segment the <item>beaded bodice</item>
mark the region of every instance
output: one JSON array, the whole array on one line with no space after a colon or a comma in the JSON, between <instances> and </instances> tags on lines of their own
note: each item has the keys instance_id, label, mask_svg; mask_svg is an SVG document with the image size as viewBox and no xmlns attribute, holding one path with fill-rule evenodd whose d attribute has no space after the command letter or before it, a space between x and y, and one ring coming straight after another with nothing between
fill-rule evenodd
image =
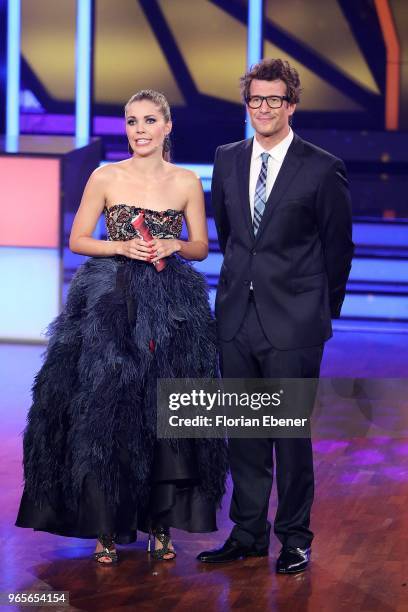
<instances>
[{"instance_id":1,"label":"beaded bodice","mask_svg":"<svg viewBox=\"0 0 408 612\"><path fill-rule=\"evenodd\" d=\"M172 209L160 211L124 204L117 204L104 209L107 230L108 240L119 240L121 241L133 239L137 236L136 232L131 223L137 214L143 210L145 214L145 221L152 235L157 238L179 238L182 230L183 212Z\"/></svg>"}]
</instances>

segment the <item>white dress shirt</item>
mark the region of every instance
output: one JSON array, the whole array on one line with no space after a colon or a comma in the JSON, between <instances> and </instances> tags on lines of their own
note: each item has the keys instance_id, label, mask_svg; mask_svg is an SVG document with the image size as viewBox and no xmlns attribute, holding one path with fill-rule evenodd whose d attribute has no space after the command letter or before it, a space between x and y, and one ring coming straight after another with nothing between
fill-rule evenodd
<instances>
[{"instance_id":1,"label":"white dress shirt","mask_svg":"<svg viewBox=\"0 0 408 612\"><path fill-rule=\"evenodd\" d=\"M251 217L253 222L254 210L254 205L256 185L261 170L262 162L262 153L266 152L269 153L266 184L266 199L268 199L286 154L294 136L292 129L290 128L287 136L271 149L267 151L263 148L254 135L252 153L250 167L249 194ZM251 281L250 288L253 291L253 285Z\"/></svg>"},{"instance_id":2,"label":"white dress shirt","mask_svg":"<svg viewBox=\"0 0 408 612\"><path fill-rule=\"evenodd\" d=\"M294 136L292 129L290 128L287 136L271 149L267 151L260 145L255 136L253 140L253 147L250 168L249 195L251 215L252 221L254 213L254 204L256 185L262 165L262 160L261 155L265 152L269 153L266 186L266 199L270 194L281 166Z\"/></svg>"}]
</instances>

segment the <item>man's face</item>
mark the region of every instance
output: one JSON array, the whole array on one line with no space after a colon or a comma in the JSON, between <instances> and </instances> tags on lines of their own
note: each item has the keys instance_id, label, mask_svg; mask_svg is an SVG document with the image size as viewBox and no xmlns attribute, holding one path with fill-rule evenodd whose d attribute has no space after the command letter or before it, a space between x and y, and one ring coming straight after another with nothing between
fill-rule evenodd
<instances>
[{"instance_id":1,"label":"man's face","mask_svg":"<svg viewBox=\"0 0 408 612\"><path fill-rule=\"evenodd\" d=\"M255 132L264 137L273 136L281 134L283 138L288 132L289 126L289 120L296 108L296 104L290 104L285 100L280 108L270 108L264 99L261 106L255 109L247 105L247 110L249 114L250 120ZM280 79L272 81L254 79L251 83L250 88L250 97L259 96L286 96L286 84Z\"/></svg>"}]
</instances>

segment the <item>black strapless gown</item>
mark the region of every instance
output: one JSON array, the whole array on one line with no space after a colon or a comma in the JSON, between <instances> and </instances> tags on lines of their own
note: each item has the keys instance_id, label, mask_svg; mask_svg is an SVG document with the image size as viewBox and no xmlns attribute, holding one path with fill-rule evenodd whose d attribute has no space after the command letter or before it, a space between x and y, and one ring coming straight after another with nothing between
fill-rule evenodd
<instances>
[{"instance_id":1,"label":"black strapless gown","mask_svg":"<svg viewBox=\"0 0 408 612\"><path fill-rule=\"evenodd\" d=\"M65 308L49 328L50 338L43 365L33 384L33 400L24 434L24 471L25 483L16 525L78 538L95 538L101 533L115 533L116 541L123 544L136 541L136 530L148 531L151 524L160 524L193 532L209 532L217 529L215 515L225 489L227 455L225 441L215 439L167 441L156 438L155 394L157 378L211 378L218 374L215 326L208 303L208 291L204 278L188 263L176 256L167 259L166 269L158 274L152 265L122 257L90 258L78 271L72 281ZM105 210L109 240L124 240L136 237L131 221L141 208L120 204ZM182 213L171 209L160 212L143 209L151 234L160 238L179 237L182 225ZM149 340L154 338L154 352Z\"/></svg>"}]
</instances>

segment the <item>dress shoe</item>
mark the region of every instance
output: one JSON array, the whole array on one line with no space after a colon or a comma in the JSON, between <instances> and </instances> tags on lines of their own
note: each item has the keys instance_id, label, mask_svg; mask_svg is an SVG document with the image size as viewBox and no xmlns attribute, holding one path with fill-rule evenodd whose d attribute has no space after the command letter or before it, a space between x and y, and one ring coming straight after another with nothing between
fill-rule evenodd
<instances>
[{"instance_id":1,"label":"dress shoe","mask_svg":"<svg viewBox=\"0 0 408 612\"><path fill-rule=\"evenodd\" d=\"M196 557L199 561L207 563L222 563L242 559L248 557L263 557L268 556L268 547L259 550L254 547L255 546L249 547L243 545L236 540L229 537L221 548L202 552Z\"/></svg>"},{"instance_id":2,"label":"dress shoe","mask_svg":"<svg viewBox=\"0 0 408 612\"><path fill-rule=\"evenodd\" d=\"M277 560L276 569L276 573L287 574L292 574L302 572L307 568L311 554L311 548L305 548L305 549L290 547L283 547Z\"/></svg>"}]
</instances>

